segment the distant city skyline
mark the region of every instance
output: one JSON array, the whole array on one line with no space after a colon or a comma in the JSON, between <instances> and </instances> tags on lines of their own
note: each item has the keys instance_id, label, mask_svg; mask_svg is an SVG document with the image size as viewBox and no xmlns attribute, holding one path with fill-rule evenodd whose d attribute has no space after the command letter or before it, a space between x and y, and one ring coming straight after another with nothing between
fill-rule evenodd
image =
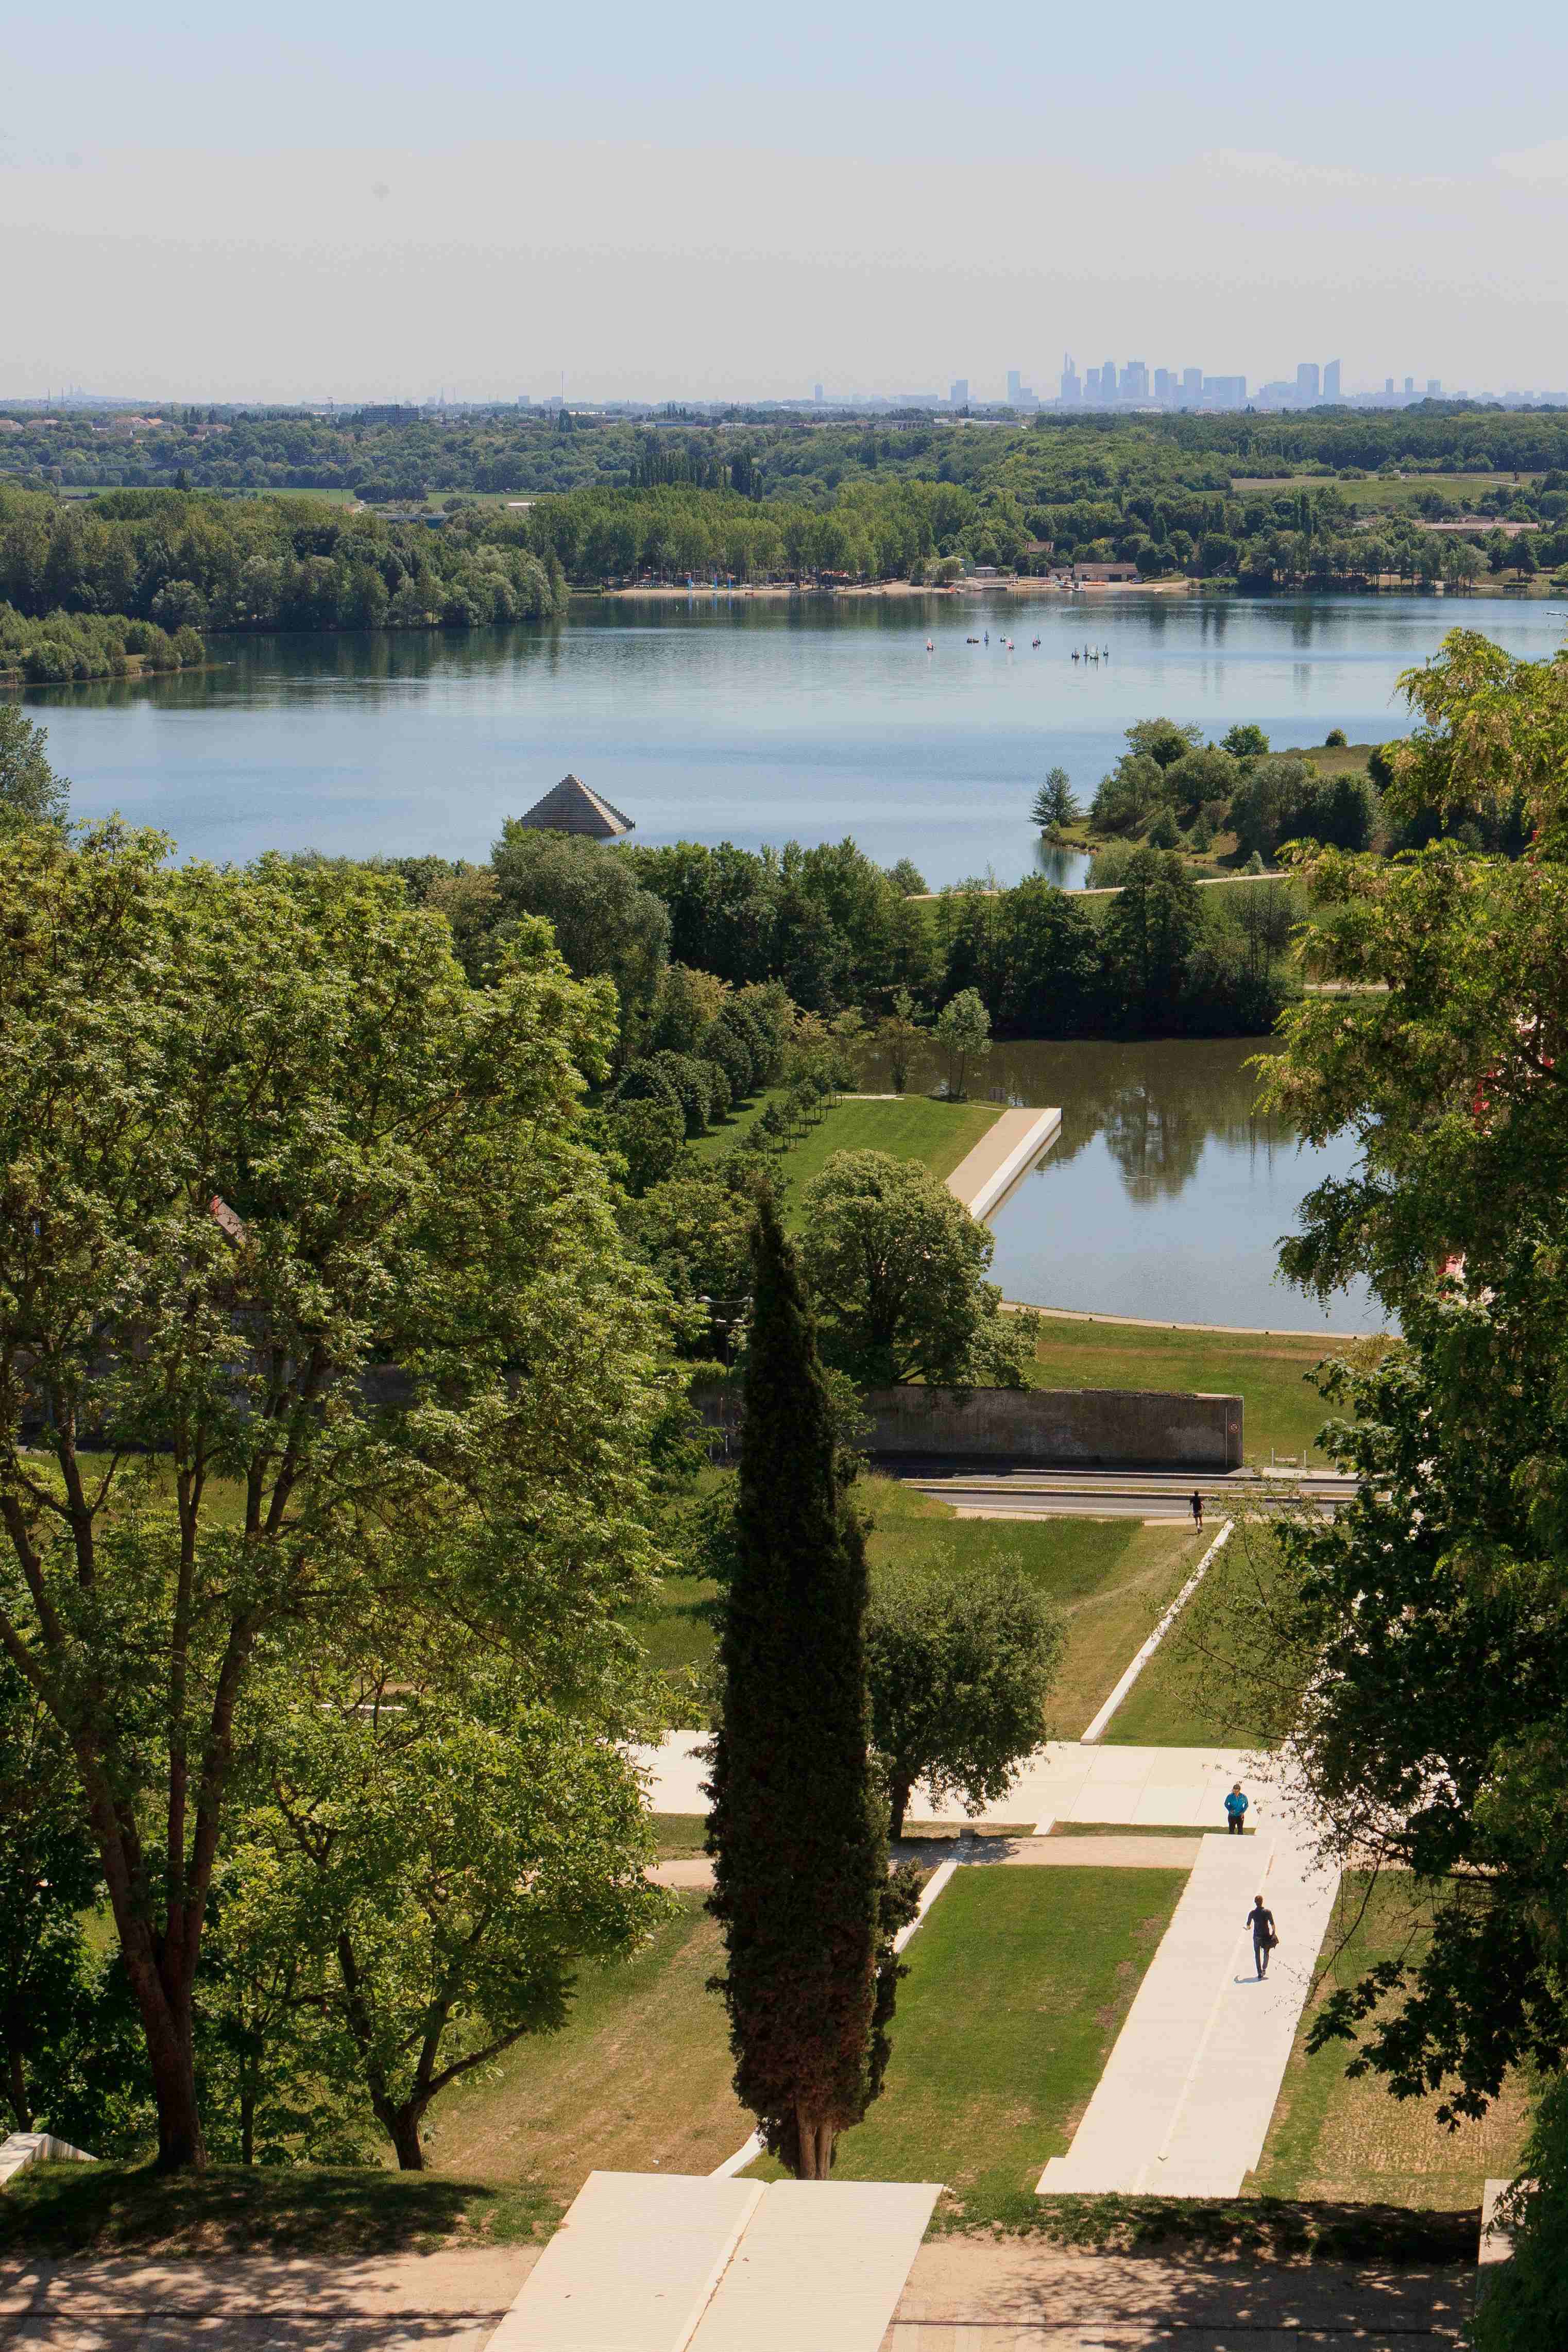
<instances>
[{"instance_id":1,"label":"distant city skyline","mask_svg":"<svg viewBox=\"0 0 1568 2352\"><path fill-rule=\"evenodd\" d=\"M1297 365L1342 360L1345 396L1416 397L1428 379L1515 396L1568 383L1568 142L1562 122L1568 11L1527 0L1487 24L1481 72L1473 18L1450 0L1318 0L1308 36L1294 16L1231 24L1129 0L1113 21L1091 11L1026 13L981 38L932 0L751 13L691 0L676 41L658 11L606 0L586 40L576 18L479 0L437 17L405 0L273 1L263 14L59 0L8 22L0 178L7 300L0 396L36 396L67 383L132 399L289 404L451 395L472 403L560 390L587 401L768 401L936 393L966 377L975 404L1004 400L1009 373L1052 401L1065 344L1087 371L1139 361L1158 374L1295 383Z\"/></svg>"}]
</instances>

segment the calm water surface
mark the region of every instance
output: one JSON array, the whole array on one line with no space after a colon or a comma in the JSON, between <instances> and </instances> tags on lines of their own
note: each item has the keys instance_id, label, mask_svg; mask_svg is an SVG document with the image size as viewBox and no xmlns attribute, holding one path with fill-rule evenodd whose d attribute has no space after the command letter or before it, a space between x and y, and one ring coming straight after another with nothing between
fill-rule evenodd
<instances>
[{"instance_id":1,"label":"calm water surface","mask_svg":"<svg viewBox=\"0 0 1568 2352\"><path fill-rule=\"evenodd\" d=\"M1327 1309L1275 1275L1279 1239L1297 1228L1300 1202L1317 1183L1351 1173L1357 1152L1347 1137L1319 1150L1300 1145L1289 1123L1255 1109L1258 1074L1247 1066L1266 1046L1258 1040L1182 1040L1129 1044L999 1044L969 1090L1063 1109L1059 1138L989 1219L997 1243L991 1274L1012 1300L1152 1319L1344 1334L1389 1328L1390 1318L1362 1283L1337 1294ZM910 1086L936 1083L935 1066L911 1070ZM866 1085L886 1084L886 1074L872 1058Z\"/></svg>"},{"instance_id":2,"label":"calm water surface","mask_svg":"<svg viewBox=\"0 0 1568 2352\"><path fill-rule=\"evenodd\" d=\"M84 818L112 812L169 830L184 854L241 862L269 847L484 857L505 815L521 812L570 768L636 818L637 841L729 838L746 846L854 835L881 863L910 856L935 886L978 874L1016 880L1037 855L1027 806L1047 767L1060 762L1087 799L1134 719L1161 711L1217 735L1237 719L1260 722L1278 746L1319 741L1336 724L1353 740L1384 740L1405 723L1394 684L1457 624L1483 629L1521 655L1545 656L1562 640L1563 618L1542 602L1397 598L1245 601L1134 594L1087 597L582 603L551 630L214 640L212 669L147 685L41 690L27 697ZM1074 886L1084 860L1056 860L1051 878ZM1097 665L1069 658L1086 644L1110 650Z\"/></svg>"}]
</instances>

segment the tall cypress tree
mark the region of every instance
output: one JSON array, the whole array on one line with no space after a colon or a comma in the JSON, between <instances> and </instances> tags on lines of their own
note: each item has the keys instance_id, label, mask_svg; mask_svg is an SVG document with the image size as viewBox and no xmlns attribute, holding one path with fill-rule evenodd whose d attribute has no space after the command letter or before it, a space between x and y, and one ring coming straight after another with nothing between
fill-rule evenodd
<instances>
[{"instance_id":1,"label":"tall cypress tree","mask_svg":"<svg viewBox=\"0 0 1568 2352\"><path fill-rule=\"evenodd\" d=\"M830 1401L793 1253L765 1197L752 1230L753 1310L746 1374L734 1563L721 1646L723 1706L714 1746L708 1849L716 1861L710 1908L724 1927L729 1957L720 1985L729 2010L738 2097L756 2116L767 2145L799 2179L826 2179L838 2132L859 2120L879 2086L896 1973L887 1938L895 1921L910 1916L907 1890L888 1885L887 1807L871 1763L864 1639L868 1581L863 1539L837 1479Z\"/></svg>"}]
</instances>

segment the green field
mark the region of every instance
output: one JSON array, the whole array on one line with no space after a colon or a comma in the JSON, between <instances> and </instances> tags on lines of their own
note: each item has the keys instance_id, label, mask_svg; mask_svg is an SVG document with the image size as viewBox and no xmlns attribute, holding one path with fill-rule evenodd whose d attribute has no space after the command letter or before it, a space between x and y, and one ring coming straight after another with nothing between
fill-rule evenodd
<instances>
[{"instance_id":1,"label":"green field","mask_svg":"<svg viewBox=\"0 0 1568 2352\"><path fill-rule=\"evenodd\" d=\"M495 2187L479 2182L365 2168L214 2166L202 2174L167 2178L151 2167L106 2162L39 2164L14 2179L0 2200L0 2255L137 2255L158 2258L272 2253L359 2259L380 2254L430 2252L444 2246L522 2242L548 2236L559 2217L558 2201L527 2186Z\"/></svg>"},{"instance_id":2,"label":"green field","mask_svg":"<svg viewBox=\"0 0 1568 2352\"><path fill-rule=\"evenodd\" d=\"M1256 1615L1243 1618L1241 1611L1257 1606L1257 1575L1243 1530L1238 1528L1210 1567L1200 1589L1146 1665L1104 1733L1107 1744L1244 1748L1268 1745L1267 1727L1250 1720L1236 1685L1240 1664L1227 1656L1226 1629L1233 1623L1256 1629Z\"/></svg>"},{"instance_id":3,"label":"green field","mask_svg":"<svg viewBox=\"0 0 1568 2352\"><path fill-rule=\"evenodd\" d=\"M1479 2207L1484 2179L1516 2174L1525 2137L1526 2098L1522 2084L1511 2078L1484 2119L1449 2132L1435 2119L1438 2097L1396 2101L1375 2074L1349 2080L1343 2070L1353 2051L1342 2042L1309 2058L1304 2048L1312 2020L1332 1989L1352 1983L1375 1962L1419 1956L1426 1943L1425 1911L1404 1874L1384 1874L1373 1885L1365 1874L1347 1874L1320 1962L1320 1984L1300 2021L1259 2166L1247 2185L1256 2194L1305 2200L1341 2199L1441 2210L1467 2210Z\"/></svg>"},{"instance_id":4,"label":"green field","mask_svg":"<svg viewBox=\"0 0 1568 2352\"><path fill-rule=\"evenodd\" d=\"M724 2006L705 1985L723 1958L717 1925L706 1916L702 1895L677 1894L675 1916L630 1964L583 1969L570 2021L562 2033L525 2040L501 2059L478 2087L437 2103L431 2159L439 2172L494 2185L522 2186L564 2208L593 2168L708 2174L746 2139L752 2123L734 2100Z\"/></svg>"},{"instance_id":5,"label":"green field","mask_svg":"<svg viewBox=\"0 0 1568 2352\"><path fill-rule=\"evenodd\" d=\"M936 1177L947 1177L999 1118L1003 1105L975 1102L952 1103L919 1094L887 1099L841 1097L801 1139L768 1163L786 1186L786 1223L796 1221L800 1195L835 1151L875 1149L899 1158L921 1160ZM730 1120L696 1139L690 1148L700 1159L716 1161L742 1142L754 1118L785 1090L776 1087L758 1096Z\"/></svg>"},{"instance_id":6,"label":"green field","mask_svg":"<svg viewBox=\"0 0 1568 2352\"><path fill-rule=\"evenodd\" d=\"M1067 1642L1043 1736L1076 1738L1092 1717L1201 1553L1204 1542L1184 1522L1146 1527L1135 1519L960 1519L949 1505L895 1480L868 1475L855 1487L856 1505L874 1519L868 1552L874 1570L897 1574L1012 1562L1066 1620ZM717 1594L713 1583L696 1578L667 1578L654 1604L632 1619L632 1629L654 1664L675 1678L677 1718L694 1725L703 1720L695 1681L711 1657L716 1635L705 1607Z\"/></svg>"},{"instance_id":7,"label":"green field","mask_svg":"<svg viewBox=\"0 0 1568 2352\"><path fill-rule=\"evenodd\" d=\"M1310 1381L1311 1369L1344 1343L1313 1334L1183 1331L1047 1315L1043 1321L1032 1378L1036 1386L1068 1389L1148 1389L1240 1394L1244 1400L1244 1451L1248 1464L1268 1463L1270 1451L1322 1464L1327 1460L1312 1444L1331 1412Z\"/></svg>"},{"instance_id":8,"label":"green field","mask_svg":"<svg viewBox=\"0 0 1568 2352\"><path fill-rule=\"evenodd\" d=\"M868 1549L872 1565L907 1571L1011 1561L1066 1620L1067 1644L1047 1714L1049 1736L1074 1739L1092 1718L1201 1553L1205 1541L1185 1522L1150 1527L1131 1519L960 1519L946 1503L891 1480L869 1477L859 1490L877 1522Z\"/></svg>"},{"instance_id":9,"label":"green field","mask_svg":"<svg viewBox=\"0 0 1568 2352\"><path fill-rule=\"evenodd\" d=\"M934 1905L908 1951L910 1974L900 1988L886 2089L862 2125L840 2139L836 2179L943 2182L948 2192L939 2211L951 2225L1027 2225L1037 2219L1036 2180L1047 2158L1066 2150L1185 1882L1184 1871L962 1869ZM776 2168L763 2163L753 2176L776 2175Z\"/></svg>"}]
</instances>

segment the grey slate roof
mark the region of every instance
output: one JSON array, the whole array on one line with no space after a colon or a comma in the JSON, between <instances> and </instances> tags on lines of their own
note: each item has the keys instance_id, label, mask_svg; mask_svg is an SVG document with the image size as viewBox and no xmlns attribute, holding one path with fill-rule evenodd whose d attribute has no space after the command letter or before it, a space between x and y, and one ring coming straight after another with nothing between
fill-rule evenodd
<instances>
[{"instance_id":1,"label":"grey slate roof","mask_svg":"<svg viewBox=\"0 0 1568 2352\"><path fill-rule=\"evenodd\" d=\"M600 839L612 838L634 829L634 821L583 783L574 774L569 773L518 820L522 825L536 829L552 830Z\"/></svg>"}]
</instances>

